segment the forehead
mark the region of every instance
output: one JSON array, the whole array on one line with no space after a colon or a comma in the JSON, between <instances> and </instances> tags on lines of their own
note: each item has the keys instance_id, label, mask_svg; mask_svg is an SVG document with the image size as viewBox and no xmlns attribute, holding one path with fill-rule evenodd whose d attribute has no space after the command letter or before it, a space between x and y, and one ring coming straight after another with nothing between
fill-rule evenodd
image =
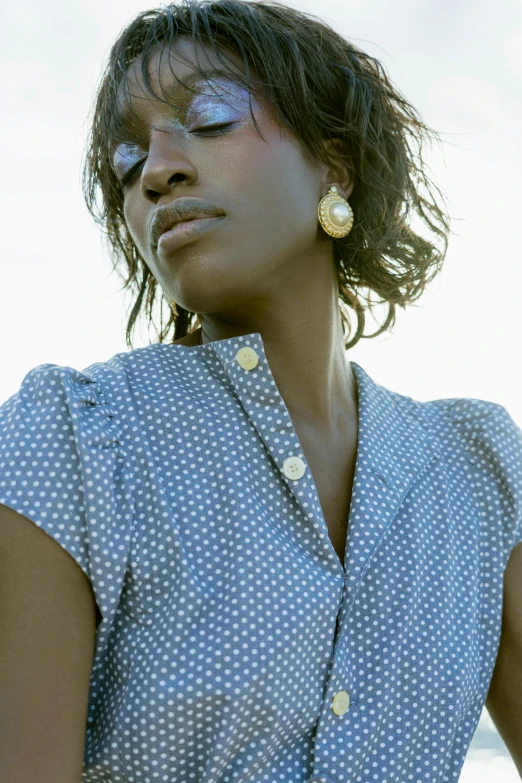
<instances>
[{"instance_id":1,"label":"forehead","mask_svg":"<svg viewBox=\"0 0 522 783\"><path fill-rule=\"evenodd\" d=\"M243 62L233 53L221 49L218 56L211 47L195 41L186 36L182 36L170 47L159 45L153 49L148 60L146 72L153 91L156 95L172 97L177 94L181 98L192 90L196 83L203 79L225 79L246 78ZM152 98L150 91L145 84L142 71L143 67L143 59L140 54L128 67L125 80L121 83L117 93L117 105L121 114L125 114L130 102L137 111L144 102L150 102Z\"/></svg>"}]
</instances>

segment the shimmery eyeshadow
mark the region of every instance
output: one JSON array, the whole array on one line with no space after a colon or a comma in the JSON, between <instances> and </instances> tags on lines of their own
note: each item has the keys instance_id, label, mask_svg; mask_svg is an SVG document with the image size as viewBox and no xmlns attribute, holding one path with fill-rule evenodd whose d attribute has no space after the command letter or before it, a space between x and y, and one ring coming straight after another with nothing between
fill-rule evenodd
<instances>
[{"instance_id":1,"label":"shimmery eyeshadow","mask_svg":"<svg viewBox=\"0 0 522 783\"><path fill-rule=\"evenodd\" d=\"M175 107L181 119L176 118L176 125L185 126L190 130L204 124L214 124L240 121L242 117L249 113L249 91L241 85L224 78L211 80L210 84L203 83L203 92L193 93L189 91L180 92L179 85L172 85L164 90L169 99L174 95L179 96ZM129 168L139 160L140 155L139 144L132 143L130 135L127 140L121 139L115 139L111 155L114 169L120 169L124 163ZM118 118L119 127L125 124L125 118L130 114L124 108ZM185 81L196 82L195 77Z\"/></svg>"}]
</instances>

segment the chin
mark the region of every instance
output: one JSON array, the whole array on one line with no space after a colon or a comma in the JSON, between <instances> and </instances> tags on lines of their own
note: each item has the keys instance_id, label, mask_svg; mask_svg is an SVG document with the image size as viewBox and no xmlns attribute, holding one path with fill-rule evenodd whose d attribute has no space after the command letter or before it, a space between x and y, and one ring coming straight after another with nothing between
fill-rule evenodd
<instances>
[{"instance_id":1,"label":"chin","mask_svg":"<svg viewBox=\"0 0 522 783\"><path fill-rule=\"evenodd\" d=\"M196 289L188 290L186 286L176 286L171 288L174 292L173 297L180 306L191 312L201 314L207 314L216 313L236 306L243 297L237 297L231 296L231 291L230 287L221 290L217 286L212 290L208 290L207 284Z\"/></svg>"},{"instance_id":2,"label":"chin","mask_svg":"<svg viewBox=\"0 0 522 783\"><path fill-rule=\"evenodd\" d=\"M193 259L192 263L184 263L176 270L178 274L172 274L168 289L177 303L191 312L208 314L228 309L233 309L244 303L252 293L252 282L242 278L240 271L236 277L230 267L226 268L214 260L210 262L202 259Z\"/></svg>"}]
</instances>

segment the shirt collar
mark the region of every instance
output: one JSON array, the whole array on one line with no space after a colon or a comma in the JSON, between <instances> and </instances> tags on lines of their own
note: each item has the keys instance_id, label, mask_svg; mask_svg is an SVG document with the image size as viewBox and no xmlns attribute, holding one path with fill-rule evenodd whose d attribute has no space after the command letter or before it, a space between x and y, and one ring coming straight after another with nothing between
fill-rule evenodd
<instances>
[{"instance_id":1,"label":"shirt collar","mask_svg":"<svg viewBox=\"0 0 522 783\"><path fill-rule=\"evenodd\" d=\"M358 387L358 458L398 497L402 498L415 478L440 449L440 444L423 423L419 414L422 403L392 391L379 384L357 363L352 361ZM269 368L261 333L253 333L208 343L197 347L213 351L226 369L231 364L236 365L236 355L239 348L246 346L253 348Z\"/></svg>"}]
</instances>

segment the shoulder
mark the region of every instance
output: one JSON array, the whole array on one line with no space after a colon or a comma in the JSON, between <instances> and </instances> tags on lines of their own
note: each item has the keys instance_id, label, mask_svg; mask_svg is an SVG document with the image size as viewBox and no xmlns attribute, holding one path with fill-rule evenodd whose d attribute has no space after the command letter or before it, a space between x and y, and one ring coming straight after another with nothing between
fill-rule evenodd
<instances>
[{"instance_id":1,"label":"shoulder","mask_svg":"<svg viewBox=\"0 0 522 783\"><path fill-rule=\"evenodd\" d=\"M499 403L478 398L444 398L422 401L394 392L389 392L395 404L406 414L415 418L420 425L431 431L434 436L445 436L451 434L461 436L463 441L476 442L477 437L490 438L493 446L494 440L501 441L506 437L516 444L521 444L522 430L505 407Z\"/></svg>"},{"instance_id":2,"label":"shoulder","mask_svg":"<svg viewBox=\"0 0 522 783\"><path fill-rule=\"evenodd\" d=\"M50 363L44 363L33 367L26 372L17 391L7 399L0 403L0 410L4 405L23 404L31 403L36 406L41 406L68 400L74 403L87 402L96 402L97 395L102 391L110 393L111 388L116 388L120 385L125 383L125 365L118 354L104 362L97 362L82 370L69 366Z\"/></svg>"},{"instance_id":3,"label":"shoulder","mask_svg":"<svg viewBox=\"0 0 522 783\"><path fill-rule=\"evenodd\" d=\"M423 401L376 384L371 381L370 390L378 404L381 416L388 424L393 420L400 420L399 430L408 432L410 437L432 444L442 459L446 457L457 469L459 464L471 463L485 467L491 472L497 469L510 478L514 486L522 481L522 430L508 410L501 404L488 400L470 397L441 398Z\"/></svg>"},{"instance_id":4,"label":"shoulder","mask_svg":"<svg viewBox=\"0 0 522 783\"><path fill-rule=\"evenodd\" d=\"M124 399L127 379L124 362L116 355L106 362L98 362L83 370L79 370L71 366L46 363L31 368L24 376L17 391L0 404L0 461L16 462L18 454L32 455L32 462L46 462L45 455L70 455L102 442L108 447L114 449L119 445L121 418L117 402Z\"/></svg>"},{"instance_id":5,"label":"shoulder","mask_svg":"<svg viewBox=\"0 0 522 783\"><path fill-rule=\"evenodd\" d=\"M420 403L423 418L427 425L438 428L443 435L452 434L469 452L477 454L489 452L508 467L511 463L518 463L518 467L522 469L522 430L508 410L501 404L487 400L475 398L453 398L436 400Z\"/></svg>"},{"instance_id":6,"label":"shoulder","mask_svg":"<svg viewBox=\"0 0 522 783\"><path fill-rule=\"evenodd\" d=\"M470 453L488 452L507 464L516 464L518 468L522 468L522 430L509 411L502 405L493 401L476 398L445 398L426 401L420 401L408 399L407 407L441 442L442 448L447 442L459 444Z\"/></svg>"},{"instance_id":7,"label":"shoulder","mask_svg":"<svg viewBox=\"0 0 522 783\"><path fill-rule=\"evenodd\" d=\"M502 405L492 401L475 398L454 398L420 401L392 393L397 404L409 412L437 444L439 457L444 462L443 473L447 481L455 482L462 492L471 492L483 509L494 508L501 509L508 551L522 539L522 429L507 409Z\"/></svg>"},{"instance_id":8,"label":"shoulder","mask_svg":"<svg viewBox=\"0 0 522 783\"><path fill-rule=\"evenodd\" d=\"M509 411L499 403L478 398L444 398L421 401L387 389L389 399L402 416L413 421L436 445L441 455L457 466L464 463L485 469L491 476L500 477L519 493L522 503L522 430Z\"/></svg>"}]
</instances>

